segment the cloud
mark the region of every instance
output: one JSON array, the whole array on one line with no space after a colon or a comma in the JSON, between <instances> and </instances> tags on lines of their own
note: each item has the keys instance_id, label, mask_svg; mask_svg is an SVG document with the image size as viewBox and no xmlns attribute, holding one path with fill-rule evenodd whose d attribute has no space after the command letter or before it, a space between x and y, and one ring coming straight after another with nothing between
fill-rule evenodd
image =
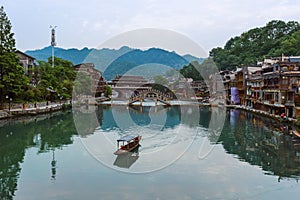
<instances>
[{"instance_id":1,"label":"cloud","mask_svg":"<svg viewBox=\"0 0 300 200\"><path fill-rule=\"evenodd\" d=\"M13 25L13 30L16 34L18 47L24 50L38 47L40 48L49 42L49 24L58 25L58 38L59 44L63 47L80 47L87 46L94 47L106 40L125 31L133 30L139 28L159 28L168 29L179 32L191 38L209 50L213 47L218 46L222 46L229 38L255 27L263 26L269 21L275 19L279 19L287 21L299 19L300 2L293 0L278 1L272 0L253 0L249 1L245 0L238 1L232 0L217 0L208 2L203 0L188 0L182 1L176 0L172 1L162 0L133 0L129 1L121 0L113 0L109 1L99 0L92 0L88 2L81 0L76 1L66 0L46 0L42 1L34 0L23 1L19 0L14 1L4 0L3 4ZM28 28L28 23L33 28Z\"/></svg>"}]
</instances>

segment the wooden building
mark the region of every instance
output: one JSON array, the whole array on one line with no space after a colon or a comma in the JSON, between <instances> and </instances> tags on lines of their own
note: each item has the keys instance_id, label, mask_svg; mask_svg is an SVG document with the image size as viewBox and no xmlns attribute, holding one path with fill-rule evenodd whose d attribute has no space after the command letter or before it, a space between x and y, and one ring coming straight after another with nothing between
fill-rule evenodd
<instances>
[{"instance_id":1,"label":"wooden building","mask_svg":"<svg viewBox=\"0 0 300 200\"><path fill-rule=\"evenodd\" d=\"M136 92L144 90L149 90L152 88L152 84L142 76L136 76L126 75L120 76L122 75L118 75L111 81L107 83L112 87L113 92L112 97L112 98L117 99L128 99L134 94L135 90Z\"/></svg>"},{"instance_id":2,"label":"wooden building","mask_svg":"<svg viewBox=\"0 0 300 200\"><path fill-rule=\"evenodd\" d=\"M263 83L263 99L264 109L272 114L279 115L283 113L289 117L294 117L299 116L300 98L299 99L300 73L299 69L300 65L300 62L279 61L274 64L270 66L266 67L262 69Z\"/></svg>"},{"instance_id":3,"label":"wooden building","mask_svg":"<svg viewBox=\"0 0 300 200\"><path fill-rule=\"evenodd\" d=\"M236 77L234 76L236 76L234 72L232 71L226 70L222 70L224 71L220 71L220 76L221 76L224 87L225 92L226 96L226 104L230 104L231 94L231 89L232 87L236 87L236 83L235 79Z\"/></svg>"},{"instance_id":4,"label":"wooden building","mask_svg":"<svg viewBox=\"0 0 300 200\"><path fill-rule=\"evenodd\" d=\"M207 84L206 83L204 80L199 80L201 81L192 81L190 84L190 85L194 92L196 97L198 100L199 101L208 101L209 96L210 96Z\"/></svg>"},{"instance_id":5,"label":"wooden building","mask_svg":"<svg viewBox=\"0 0 300 200\"><path fill-rule=\"evenodd\" d=\"M20 61L20 65L24 68L25 74L26 75L31 75L33 72L34 67L36 66L35 63L35 58L32 57L27 54L24 53L19 50L18 51L17 49L16 54L19 58Z\"/></svg>"},{"instance_id":6,"label":"wooden building","mask_svg":"<svg viewBox=\"0 0 300 200\"><path fill-rule=\"evenodd\" d=\"M96 69L93 63L83 63L74 66L74 70L78 72L82 72L86 74L90 78L91 82L91 87L92 85L91 91L92 89L92 94L96 96L94 97L98 97L101 96L104 92L104 87L106 83L102 75L102 72Z\"/></svg>"},{"instance_id":7,"label":"wooden building","mask_svg":"<svg viewBox=\"0 0 300 200\"><path fill-rule=\"evenodd\" d=\"M262 95L261 88L262 90L262 79L261 66L248 66L243 68L245 81L245 85L244 92L245 98L244 105L249 107L253 107L257 100L261 99Z\"/></svg>"},{"instance_id":8,"label":"wooden building","mask_svg":"<svg viewBox=\"0 0 300 200\"><path fill-rule=\"evenodd\" d=\"M252 72L248 74L247 80L246 91L246 101L247 101L246 105L253 108L261 110L261 102L263 95L262 88L263 86L262 71L260 67L259 69Z\"/></svg>"}]
</instances>

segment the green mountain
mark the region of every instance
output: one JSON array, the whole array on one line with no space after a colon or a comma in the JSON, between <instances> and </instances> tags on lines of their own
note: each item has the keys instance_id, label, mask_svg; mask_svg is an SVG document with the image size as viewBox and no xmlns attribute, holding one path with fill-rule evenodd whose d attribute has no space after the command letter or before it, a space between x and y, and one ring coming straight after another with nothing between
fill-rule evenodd
<instances>
[{"instance_id":1,"label":"green mountain","mask_svg":"<svg viewBox=\"0 0 300 200\"><path fill-rule=\"evenodd\" d=\"M157 48L151 48L147 50L134 49L124 46L117 50L104 48L102 49L92 49L84 48L80 50L76 49L71 49L55 48L55 56L72 62L76 65L85 62L91 62L95 64L96 68L102 71L104 76L109 81L117 75L121 75L127 73L131 75L143 75L147 77L151 76L152 77L156 75L162 75L171 68L178 70L192 61L202 62L204 60L191 55L180 56L176 53ZM46 61L51 55L52 50L51 46L36 50L26 51L27 54L37 59Z\"/></svg>"},{"instance_id":2,"label":"green mountain","mask_svg":"<svg viewBox=\"0 0 300 200\"><path fill-rule=\"evenodd\" d=\"M259 61L263 60L264 57L275 57L280 56L283 54L287 56L293 56L300 55L300 24L295 21L286 22L278 20L274 20L269 22L263 27L254 28L248 31L243 33L239 36L234 37L228 40L223 48L219 47L215 48L210 51L210 55L221 70L226 69L234 69L238 66L243 65L255 65Z\"/></svg>"}]
</instances>

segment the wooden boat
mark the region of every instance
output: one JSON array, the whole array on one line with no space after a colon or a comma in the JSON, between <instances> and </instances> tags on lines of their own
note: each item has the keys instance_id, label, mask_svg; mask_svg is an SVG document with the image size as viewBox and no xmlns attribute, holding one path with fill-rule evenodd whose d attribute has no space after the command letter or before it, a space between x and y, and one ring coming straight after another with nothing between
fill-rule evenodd
<instances>
[{"instance_id":1,"label":"wooden boat","mask_svg":"<svg viewBox=\"0 0 300 200\"><path fill-rule=\"evenodd\" d=\"M118 155L123 154L131 151L135 149L139 144L140 139L141 141L141 136L137 134L132 134L124 136L117 140L117 146L118 150L113 154Z\"/></svg>"},{"instance_id":2,"label":"wooden boat","mask_svg":"<svg viewBox=\"0 0 300 200\"><path fill-rule=\"evenodd\" d=\"M297 130L293 130L293 134L296 138L300 139L300 134Z\"/></svg>"},{"instance_id":3,"label":"wooden boat","mask_svg":"<svg viewBox=\"0 0 300 200\"><path fill-rule=\"evenodd\" d=\"M127 169L131 167L136 161L139 157L139 144L136 148L129 152L128 152L118 155L117 156L113 164L114 165L121 168L127 168Z\"/></svg>"}]
</instances>

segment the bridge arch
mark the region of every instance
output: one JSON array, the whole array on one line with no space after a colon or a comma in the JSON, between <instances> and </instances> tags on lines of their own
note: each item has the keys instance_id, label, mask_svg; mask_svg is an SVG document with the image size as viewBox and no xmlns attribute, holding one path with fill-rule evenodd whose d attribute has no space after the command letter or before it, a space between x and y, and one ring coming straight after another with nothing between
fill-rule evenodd
<instances>
[{"instance_id":1,"label":"bridge arch","mask_svg":"<svg viewBox=\"0 0 300 200\"><path fill-rule=\"evenodd\" d=\"M156 105L158 101L159 101L166 105L170 106L170 100L174 99L173 98L172 96L168 95L157 90L150 89L148 90L143 90L139 92L131 97L129 99L128 105L133 105L133 103L138 102L140 102L140 106L145 99L150 99L154 101Z\"/></svg>"}]
</instances>

